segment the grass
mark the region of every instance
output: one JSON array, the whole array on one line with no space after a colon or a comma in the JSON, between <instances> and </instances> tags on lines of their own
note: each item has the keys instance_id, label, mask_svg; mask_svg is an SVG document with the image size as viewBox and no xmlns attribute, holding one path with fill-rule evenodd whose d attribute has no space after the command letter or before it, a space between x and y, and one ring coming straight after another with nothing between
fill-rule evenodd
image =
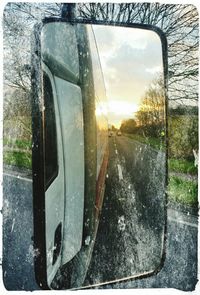
<instances>
[{"instance_id":1,"label":"grass","mask_svg":"<svg viewBox=\"0 0 200 295\"><path fill-rule=\"evenodd\" d=\"M31 141L22 139L18 139L12 140L4 138L3 142L5 150L4 148L4 150L3 159L5 164L18 167L19 168L26 168L31 169L32 162L31 153ZM9 150L6 149L9 148Z\"/></svg>"},{"instance_id":2,"label":"grass","mask_svg":"<svg viewBox=\"0 0 200 295\"><path fill-rule=\"evenodd\" d=\"M26 149L31 149L31 141L19 139L14 140L4 139L3 142L4 146L13 147L11 148Z\"/></svg>"},{"instance_id":3,"label":"grass","mask_svg":"<svg viewBox=\"0 0 200 295\"><path fill-rule=\"evenodd\" d=\"M193 175L197 174L198 170L198 168L194 166L194 162L182 159L169 159L168 163L169 167L169 171L181 173L185 173Z\"/></svg>"},{"instance_id":4,"label":"grass","mask_svg":"<svg viewBox=\"0 0 200 295\"><path fill-rule=\"evenodd\" d=\"M31 153L18 151L6 151L5 153L4 151L3 159L5 164L19 167L20 168L24 168L31 169L32 162Z\"/></svg>"},{"instance_id":5,"label":"grass","mask_svg":"<svg viewBox=\"0 0 200 295\"><path fill-rule=\"evenodd\" d=\"M198 205L198 185L197 181L186 180L184 177L178 176L170 176L169 181L168 190L168 194L169 200L171 200L184 205L195 207ZM194 162L183 159L169 159L168 163L169 165L169 173L172 172L192 175L196 175L198 171L198 168L194 166Z\"/></svg>"},{"instance_id":6,"label":"grass","mask_svg":"<svg viewBox=\"0 0 200 295\"><path fill-rule=\"evenodd\" d=\"M169 178L168 193L169 200L171 200L180 203L184 205L195 206L197 206L198 202L198 184L196 183L198 182L185 180L179 177L173 176Z\"/></svg>"}]
</instances>

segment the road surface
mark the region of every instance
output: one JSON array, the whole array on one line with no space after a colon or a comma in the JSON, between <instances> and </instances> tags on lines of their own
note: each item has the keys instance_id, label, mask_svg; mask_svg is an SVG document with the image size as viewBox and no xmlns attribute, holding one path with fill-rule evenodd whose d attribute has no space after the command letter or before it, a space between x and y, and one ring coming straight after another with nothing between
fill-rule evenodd
<instances>
[{"instance_id":1,"label":"road surface","mask_svg":"<svg viewBox=\"0 0 200 295\"><path fill-rule=\"evenodd\" d=\"M4 193L3 202L3 268L4 286L9 290L32 290L39 289L35 281L33 267L34 252L33 247L33 219L32 184L32 180L24 175L10 171L5 171L3 179L3 195Z\"/></svg>"},{"instance_id":2,"label":"road surface","mask_svg":"<svg viewBox=\"0 0 200 295\"><path fill-rule=\"evenodd\" d=\"M109 162L104 204L98 233L95 245L93 258L85 284L96 284L120 279L127 277L138 275L153 271L159 267L163 252L164 226L165 217L164 210L165 199L164 192L165 170L165 157L164 153L156 151L148 146L134 141L124 136L114 136L109 139Z\"/></svg>"},{"instance_id":3,"label":"road surface","mask_svg":"<svg viewBox=\"0 0 200 295\"><path fill-rule=\"evenodd\" d=\"M155 235L156 232L161 233L161 229L158 225L163 225L161 218L163 217L163 212L159 215L156 207L152 205L152 201L155 197L157 202L162 206L163 196L158 194L159 190L154 189L152 193L148 194L149 198L145 198L145 189L147 192L149 183L154 186L154 181L159 184L162 180L162 178L155 179L156 171L151 174L152 164L155 164L156 154L152 151L146 152L146 167L138 167L136 172L131 170L134 165L135 150L142 150L144 146L125 137L113 137L109 139L110 149L110 159L108 171L108 176L103 209L93 256L88 274L85 282L85 286L94 285L104 282L108 282L118 278L128 277L132 274L138 274L154 265L155 256L159 254L159 251L155 253L156 249L160 242L160 235ZM167 224L166 257L162 262L164 265L159 273L146 278L134 280L126 280L122 282L114 283L100 286L95 288L175 288L186 291L194 290L197 280L197 216L190 215L190 212L182 212L172 208L168 208L167 213ZM149 182L139 188L136 181L139 169L144 168L145 179ZM124 216L123 233L119 220L120 216ZM136 198L137 190L141 191L140 199ZM131 195L136 202L127 202ZM141 223L143 231L139 232ZM140 262L144 257L145 263ZM131 264L130 260L136 262ZM150 162L147 160L151 158Z\"/></svg>"}]
</instances>

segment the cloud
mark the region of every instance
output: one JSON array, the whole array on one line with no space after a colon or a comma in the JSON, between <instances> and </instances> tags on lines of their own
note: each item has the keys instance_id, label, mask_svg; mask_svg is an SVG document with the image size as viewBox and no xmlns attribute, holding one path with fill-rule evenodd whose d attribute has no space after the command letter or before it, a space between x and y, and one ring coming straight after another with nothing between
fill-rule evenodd
<instances>
[{"instance_id":1,"label":"cloud","mask_svg":"<svg viewBox=\"0 0 200 295\"><path fill-rule=\"evenodd\" d=\"M161 59L161 51L159 47L148 43L146 47L142 49L137 48L133 48L129 43L123 43L120 48L116 49L112 57L110 57L107 59L105 64L108 69L115 69L119 76L125 73L130 77L134 77L136 79L141 76L143 80L149 80L149 74L150 70L149 69L161 67L162 60ZM148 71L145 70L148 69Z\"/></svg>"},{"instance_id":2,"label":"cloud","mask_svg":"<svg viewBox=\"0 0 200 295\"><path fill-rule=\"evenodd\" d=\"M95 32L104 75L108 98L112 100L123 100L129 102L134 102L135 104L139 104L143 95L152 81L162 69L162 59L161 42L158 36L155 32L144 30L111 27L101 28L99 27Z\"/></svg>"},{"instance_id":3,"label":"cloud","mask_svg":"<svg viewBox=\"0 0 200 295\"><path fill-rule=\"evenodd\" d=\"M152 44L149 42L146 43L146 47L142 48L133 48L128 42L121 44L120 47L115 49L112 56L108 56L102 65L103 67L106 84L107 88L113 95L122 93L126 93L126 98L130 92L130 95L135 94L134 96L140 97L154 78L157 73L162 69L162 58L161 49L159 45Z\"/></svg>"}]
</instances>

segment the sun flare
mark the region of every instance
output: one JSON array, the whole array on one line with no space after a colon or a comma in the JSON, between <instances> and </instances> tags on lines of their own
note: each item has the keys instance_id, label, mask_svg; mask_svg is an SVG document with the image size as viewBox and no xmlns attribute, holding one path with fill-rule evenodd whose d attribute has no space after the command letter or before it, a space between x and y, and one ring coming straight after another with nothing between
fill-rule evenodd
<instances>
[{"instance_id":1,"label":"sun flare","mask_svg":"<svg viewBox=\"0 0 200 295\"><path fill-rule=\"evenodd\" d=\"M111 100L109 101L108 102L108 119L110 124L115 126L116 128L120 128L122 120L133 118L135 117L135 113L139 110L139 105L133 102L122 100Z\"/></svg>"},{"instance_id":2,"label":"sun flare","mask_svg":"<svg viewBox=\"0 0 200 295\"><path fill-rule=\"evenodd\" d=\"M134 113L138 111L138 106L137 104L125 101L121 101L113 100L108 102L108 111L109 113L122 116L122 117L125 116L125 117L130 116L130 117L134 115Z\"/></svg>"}]
</instances>

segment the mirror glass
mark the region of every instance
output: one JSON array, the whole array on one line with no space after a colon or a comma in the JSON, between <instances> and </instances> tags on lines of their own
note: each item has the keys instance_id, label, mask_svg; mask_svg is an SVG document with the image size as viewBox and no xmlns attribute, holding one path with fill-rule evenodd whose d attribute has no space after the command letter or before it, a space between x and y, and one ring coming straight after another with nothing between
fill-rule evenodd
<instances>
[{"instance_id":1,"label":"mirror glass","mask_svg":"<svg viewBox=\"0 0 200 295\"><path fill-rule=\"evenodd\" d=\"M58 130L51 136L45 130L45 137L49 136L57 147L57 151L47 142L44 147L46 155L58 154L56 161L59 169L47 185L44 192L46 219L45 245L47 260L47 283L53 288L64 289L95 285L152 273L160 268L164 246L166 157L165 142L165 101L162 44L159 35L152 31L142 29L95 25L83 25L79 24L74 27L65 23L47 23L42 30L41 39L41 53L43 77L44 108L47 115L49 96L51 96L54 107L54 117L45 117L44 125L51 126L51 130ZM47 172L56 160L45 156L44 165ZM55 120L54 128L50 125L49 120ZM57 243L63 246L56 251ZM60 238L55 242L56 235ZM45 94L50 89L51 94Z\"/></svg>"},{"instance_id":2,"label":"mirror glass","mask_svg":"<svg viewBox=\"0 0 200 295\"><path fill-rule=\"evenodd\" d=\"M103 207L93 253L85 284L96 284L144 274L153 271L160 266L163 248L164 228L165 180L166 172L165 159L166 155L165 142L165 102L162 48L161 40L155 32L140 29L99 26L93 26L94 33L96 40L105 83L108 106L107 110L109 146L109 160L106 179L106 184Z\"/></svg>"}]
</instances>

